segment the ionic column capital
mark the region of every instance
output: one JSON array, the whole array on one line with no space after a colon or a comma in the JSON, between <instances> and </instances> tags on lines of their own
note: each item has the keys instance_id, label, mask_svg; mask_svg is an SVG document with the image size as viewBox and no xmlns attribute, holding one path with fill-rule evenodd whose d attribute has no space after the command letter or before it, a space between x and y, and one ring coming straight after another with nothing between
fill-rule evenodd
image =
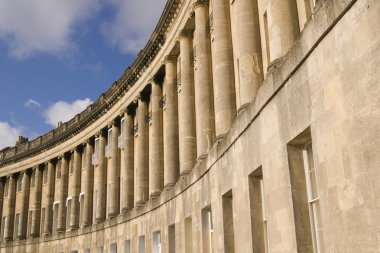
<instances>
[{"instance_id":1,"label":"ionic column capital","mask_svg":"<svg viewBox=\"0 0 380 253\"><path fill-rule=\"evenodd\" d=\"M178 56L176 55L166 55L164 58L163 64L171 63L175 63L177 60Z\"/></svg>"},{"instance_id":2,"label":"ionic column capital","mask_svg":"<svg viewBox=\"0 0 380 253\"><path fill-rule=\"evenodd\" d=\"M199 7L204 6L208 6L209 4L209 0L195 0L192 6L192 7L194 10Z\"/></svg>"},{"instance_id":3,"label":"ionic column capital","mask_svg":"<svg viewBox=\"0 0 380 253\"><path fill-rule=\"evenodd\" d=\"M188 29L184 29L180 31L178 35L178 40L180 40L184 38L192 38L193 34L193 31Z\"/></svg>"}]
</instances>

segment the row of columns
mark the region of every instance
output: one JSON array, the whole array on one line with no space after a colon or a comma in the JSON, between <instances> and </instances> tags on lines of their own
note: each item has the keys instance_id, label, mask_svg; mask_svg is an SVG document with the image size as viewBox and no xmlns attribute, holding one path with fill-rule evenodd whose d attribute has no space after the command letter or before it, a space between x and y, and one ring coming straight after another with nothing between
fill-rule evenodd
<instances>
[{"instance_id":1,"label":"row of columns","mask_svg":"<svg viewBox=\"0 0 380 253\"><path fill-rule=\"evenodd\" d=\"M108 126L112 131L110 151L111 159L109 164L105 152L107 141L107 134L103 129L94 137L98 139L98 160L94 169L92 158L95 151L93 137L72 151L44 164L47 175L46 202L46 210L41 235L48 235L52 234L53 208L55 197L58 201L56 231L63 232L68 228L73 230L115 217L121 212L125 212L143 204L151 198L157 197L162 191L175 185L179 177L190 172L196 161L205 157L216 140L222 138L230 129L238 111L253 100L263 79L260 31L257 0L243 0L235 1L237 39L233 40L230 16L230 0L212 0L212 27L210 27L210 5L208 0L196 0L193 5L195 24L195 30L182 30L179 36L180 57L171 55L165 58L165 76L161 83L154 79L148 92L144 91L123 114L123 125L117 119ZM297 36L297 26L294 22L294 0L272 0L270 7L270 33L271 61L285 54ZM41 165L33 169L35 185L33 203L29 205L31 171L21 172L23 176L21 211L16 235L19 240L25 238L29 211L31 211L30 237L39 237L41 224L42 174ZM3 208L4 184L0 183L0 212L6 211L4 231L4 241L12 240L15 214L16 180L15 175L7 176L8 186L8 204ZM242 67L239 73L239 85L240 107L236 106L234 59L235 53ZM68 198L69 170L72 166L73 173L71 187L71 211L67 212L66 202ZM81 224L79 224L79 205L81 189L81 177L84 177L84 197ZM55 172L59 168L61 175L60 183L56 185ZM118 137L121 129L124 134L120 148ZM94 188L98 193L94 204ZM177 65L182 75L177 77ZM93 180L95 168L98 180ZM281 31L278 37L275 33L276 29ZM237 53L233 50L236 41ZM107 207L107 188L109 198ZM179 85L180 95L176 92ZM82 173L82 167L87 168Z\"/></svg>"}]
</instances>

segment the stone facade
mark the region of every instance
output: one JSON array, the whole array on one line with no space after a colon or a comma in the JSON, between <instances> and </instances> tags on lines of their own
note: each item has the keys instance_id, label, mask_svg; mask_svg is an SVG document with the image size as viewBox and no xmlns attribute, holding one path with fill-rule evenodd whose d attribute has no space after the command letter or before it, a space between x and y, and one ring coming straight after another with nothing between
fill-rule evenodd
<instances>
[{"instance_id":1,"label":"stone facade","mask_svg":"<svg viewBox=\"0 0 380 253\"><path fill-rule=\"evenodd\" d=\"M23 139L14 147L0 151L0 171L1 253L32 252L60 253L88 252L170 252L227 252L378 252L380 243L380 177L377 172L380 165L380 70L380 2L376 0L215 0L179 1L169 0L154 33L135 61L109 90L83 112L45 135L30 141Z\"/></svg>"}]
</instances>

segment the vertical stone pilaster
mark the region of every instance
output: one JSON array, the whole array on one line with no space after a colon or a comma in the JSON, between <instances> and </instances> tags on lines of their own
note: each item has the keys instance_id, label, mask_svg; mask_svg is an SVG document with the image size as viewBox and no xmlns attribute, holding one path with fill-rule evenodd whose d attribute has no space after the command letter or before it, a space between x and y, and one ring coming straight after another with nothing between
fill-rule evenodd
<instances>
[{"instance_id":1,"label":"vertical stone pilaster","mask_svg":"<svg viewBox=\"0 0 380 253\"><path fill-rule=\"evenodd\" d=\"M60 181L61 179L59 190L59 202L58 215L58 219L56 228L57 232L64 232L66 229L66 216L67 212L66 204L68 193L68 184L69 162L69 156L66 154L64 154L60 157L61 161L61 176Z\"/></svg>"},{"instance_id":2,"label":"vertical stone pilaster","mask_svg":"<svg viewBox=\"0 0 380 253\"><path fill-rule=\"evenodd\" d=\"M164 161L163 154L164 150L163 143L163 112L161 104L162 94L162 89L161 85L157 83L153 79L152 83L151 106L152 109L151 114L151 120L149 142L149 186L150 197L153 198L157 196L162 192L164 184Z\"/></svg>"},{"instance_id":3,"label":"vertical stone pilaster","mask_svg":"<svg viewBox=\"0 0 380 253\"><path fill-rule=\"evenodd\" d=\"M1 178L0 179L0 218L1 216L0 225L0 230L1 232L1 228L5 225L3 224L2 223L2 219L4 211L3 208L4 210L4 185L6 181L6 179L7 178L3 177ZM0 239L2 239L1 237Z\"/></svg>"},{"instance_id":4,"label":"vertical stone pilaster","mask_svg":"<svg viewBox=\"0 0 380 253\"><path fill-rule=\"evenodd\" d=\"M192 54L193 47L192 36L193 32L190 30L182 30L179 35L180 47L180 84L178 88L178 105L179 111L178 115L179 137L179 147L180 169L180 175L186 174L194 167L196 159L197 152L195 114L194 87L194 74Z\"/></svg>"},{"instance_id":5,"label":"vertical stone pilaster","mask_svg":"<svg viewBox=\"0 0 380 253\"><path fill-rule=\"evenodd\" d=\"M47 171L48 175L46 199L47 200L45 220L44 222L43 235L47 236L52 234L53 214L53 207L55 188L55 162L51 160L45 164Z\"/></svg>"},{"instance_id":6,"label":"vertical stone pilaster","mask_svg":"<svg viewBox=\"0 0 380 253\"><path fill-rule=\"evenodd\" d=\"M81 166L82 156L82 148L79 146L72 151L74 160L73 163L73 173L72 177L71 177L73 181L71 185L72 189L72 195L70 217L70 222L69 226L70 230L74 230L79 228L79 213L80 207L79 198L81 186L81 172L82 164Z\"/></svg>"},{"instance_id":7,"label":"vertical stone pilaster","mask_svg":"<svg viewBox=\"0 0 380 253\"><path fill-rule=\"evenodd\" d=\"M165 76L163 86L163 92L165 100L163 115L163 132L164 154L164 187L168 188L173 187L178 179L179 175L179 143L178 136L179 138L178 127L178 108L177 85L177 56L170 55L165 57Z\"/></svg>"},{"instance_id":8,"label":"vertical stone pilaster","mask_svg":"<svg viewBox=\"0 0 380 253\"><path fill-rule=\"evenodd\" d=\"M239 84L240 88L239 92L240 100L239 111L242 109L255 98L260 85L263 80L263 71L261 47L261 41L258 8L258 0L240 0L235 2L236 28L238 53L237 51L239 75Z\"/></svg>"},{"instance_id":9,"label":"vertical stone pilaster","mask_svg":"<svg viewBox=\"0 0 380 253\"><path fill-rule=\"evenodd\" d=\"M32 205L32 218L30 234L31 237L38 237L40 234L40 228L41 208L42 187L42 174L43 174L40 166L35 167L37 168L33 168L35 175L35 184L34 197L34 201Z\"/></svg>"},{"instance_id":10,"label":"vertical stone pilaster","mask_svg":"<svg viewBox=\"0 0 380 253\"><path fill-rule=\"evenodd\" d=\"M15 215L15 208L16 188L16 174L12 174L12 175L7 176L8 186L8 198L7 209L6 211L7 215L5 227L4 232L4 241L9 241L13 240L14 221Z\"/></svg>"},{"instance_id":11,"label":"vertical stone pilaster","mask_svg":"<svg viewBox=\"0 0 380 253\"><path fill-rule=\"evenodd\" d=\"M96 208L96 222L99 223L104 221L106 217L106 190L107 174L106 169L107 171L107 163L105 155L106 138L106 134L102 129L99 133L99 163L97 169L98 171L97 176L98 174L97 183L97 191L98 189Z\"/></svg>"},{"instance_id":12,"label":"vertical stone pilaster","mask_svg":"<svg viewBox=\"0 0 380 253\"><path fill-rule=\"evenodd\" d=\"M234 65L232 41L230 14L230 0L218 0L212 2L212 11L213 19L212 28L213 42L212 51L214 95L215 119L215 131L217 140L221 138L229 131L236 116L236 98L234 80L235 80L234 73Z\"/></svg>"},{"instance_id":13,"label":"vertical stone pilaster","mask_svg":"<svg viewBox=\"0 0 380 253\"><path fill-rule=\"evenodd\" d=\"M85 168L84 172L85 171L83 176L85 177L84 197L83 210L83 217L81 226L84 227L88 226L92 224L92 219L93 197L94 175L94 169L92 163L93 145L93 141L89 138L83 145L85 148L85 162L84 166Z\"/></svg>"},{"instance_id":14,"label":"vertical stone pilaster","mask_svg":"<svg viewBox=\"0 0 380 253\"><path fill-rule=\"evenodd\" d=\"M26 237L27 217L28 213L29 199L30 179L30 172L28 171L23 171L19 173L23 175L22 178L23 181L22 186L22 198L21 209L19 218L19 222L17 232L17 239L25 239Z\"/></svg>"},{"instance_id":15,"label":"vertical stone pilaster","mask_svg":"<svg viewBox=\"0 0 380 253\"><path fill-rule=\"evenodd\" d=\"M119 198L120 186L119 174L120 158L118 145L119 127L118 123L115 119L111 125L112 129L111 152L111 157L110 180L110 198L111 196L110 203L108 211L108 218L112 218L116 217L119 213L120 208L119 204L120 196Z\"/></svg>"},{"instance_id":16,"label":"vertical stone pilaster","mask_svg":"<svg viewBox=\"0 0 380 253\"><path fill-rule=\"evenodd\" d=\"M134 128L133 120L133 116L135 112L127 109L124 115L124 131L124 149L122 150L123 154L123 159L125 160L121 163L125 165L121 167L121 174L122 184L123 190L121 191L122 199L122 211L125 212L132 209L134 205L134 141L133 126Z\"/></svg>"},{"instance_id":17,"label":"vertical stone pilaster","mask_svg":"<svg viewBox=\"0 0 380 253\"><path fill-rule=\"evenodd\" d=\"M202 159L207 155L215 140L215 122L213 99L213 85L211 61L211 48L208 24L209 24L209 5L208 1L196 0L193 6L195 14L194 53L194 78L195 100L196 122L197 152L197 159Z\"/></svg>"},{"instance_id":18,"label":"vertical stone pilaster","mask_svg":"<svg viewBox=\"0 0 380 253\"><path fill-rule=\"evenodd\" d=\"M136 178L136 182L135 205L138 206L144 204L149 198L149 167L148 146L149 142L148 137L148 125L146 121L146 117L148 112L148 103L145 97L143 97L140 95L138 103L137 112L138 136L136 137L137 145L135 172Z\"/></svg>"}]
</instances>

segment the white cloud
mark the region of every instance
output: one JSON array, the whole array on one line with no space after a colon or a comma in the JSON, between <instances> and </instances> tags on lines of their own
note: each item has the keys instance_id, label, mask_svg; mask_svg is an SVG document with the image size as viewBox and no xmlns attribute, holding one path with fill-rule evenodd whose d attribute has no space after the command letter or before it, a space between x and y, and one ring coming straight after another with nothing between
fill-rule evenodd
<instances>
[{"instance_id":1,"label":"white cloud","mask_svg":"<svg viewBox=\"0 0 380 253\"><path fill-rule=\"evenodd\" d=\"M71 103L63 101L59 101L53 104L45 111L43 115L45 119L46 122L54 127L56 127L59 121L65 122L69 120L75 116L75 115L84 110L87 106L91 104L93 102L88 98L87 98L83 100L77 100Z\"/></svg>"},{"instance_id":2,"label":"white cloud","mask_svg":"<svg viewBox=\"0 0 380 253\"><path fill-rule=\"evenodd\" d=\"M110 43L111 45L116 47L123 53L129 53L133 54L136 53L144 47L153 30L157 24L166 2L165 0L109 0L108 2L117 9L114 17L111 21L105 22L101 25L101 30L103 34Z\"/></svg>"},{"instance_id":3,"label":"white cloud","mask_svg":"<svg viewBox=\"0 0 380 253\"><path fill-rule=\"evenodd\" d=\"M1 122L0 120L0 150L6 147L9 147L14 146L18 138L22 133L22 129L17 127L14 127L10 126L8 122Z\"/></svg>"},{"instance_id":4,"label":"white cloud","mask_svg":"<svg viewBox=\"0 0 380 253\"><path fill-rule=\"evenodd\" d=\"M70 36L73 32L76 24L86 19L99 9L99 0L27 0L0 0L0 39L6 42L9 48L9 54L18 59L28 58L35 53L44 53L55 54L64 52L74 46Z\"/></svg>"},{"instance_id":5,"label":"white cloud","mask_svg":"<svg viewBox=\"0 0 380 253\"><path fill-rule=\"evenodd\" d=\"M41 106L41 105L38 101L31 99L30 98L27 102L26 101L24 105L26 105L24 106L30 109L34 109L42 107Z\"/></svg>"}]
</instances>

